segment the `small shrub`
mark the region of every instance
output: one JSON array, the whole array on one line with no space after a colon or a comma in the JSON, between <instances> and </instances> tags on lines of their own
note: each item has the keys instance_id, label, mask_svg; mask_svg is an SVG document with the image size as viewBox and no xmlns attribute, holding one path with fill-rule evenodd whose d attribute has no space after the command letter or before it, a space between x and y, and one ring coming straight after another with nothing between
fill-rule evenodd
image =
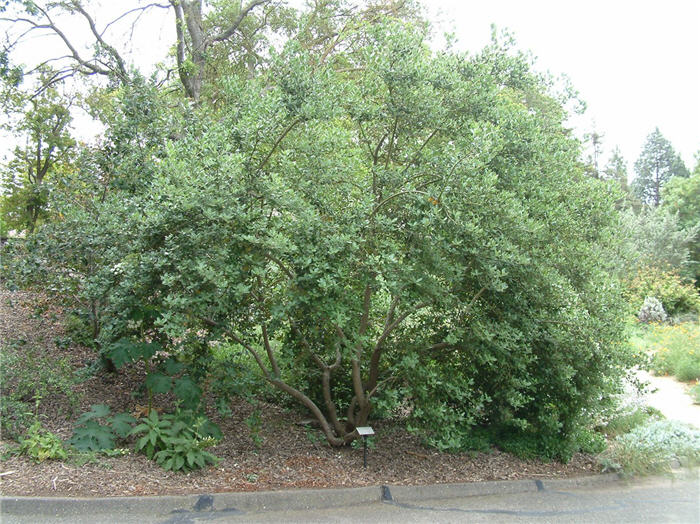
<instances>
[{"instance_id":1,"label":"small shrub","mask_svg":"<svg viewBox=\"0 0 700 524\"><path fill-rule=\"evenodd\" d=\"M576 439L579 450L583 453L596 454L602 453L607 448L607 442L604 435L587 428L581 430L578 434Z\"/></svg>"},{"instance_id":2,"label":"small shrub","mask_svg":"<svg viewBox=\"0 0 700 524\"><path fill-rule=\"evenodd\" d=\"M617 437L606 452L601 455L600 460L605 470L618 471L625 475L643 475L670 471L670 462L675 459L691 465L700 464L700 431L674 421L660 420L636 427L630 432Z\"/></svg>"},{"instance_id":3,"label":"small shrub","mask_svg":"<svg viewBox=\"0 0 700 524\"><path fill-rule=\"evenodd\" d=\"M67 454L62 442L56 435L44 429L39 421L35 421L28 430L25 436L21 437L18 450L18 454L28 456L36 462L42 462L45 460L63 460L67 458Z\"/></svg>"},{"instance_id":4,"label":"small shrub","mask_svg":"<svg viewBox=\"0 0 700 524\"><path fill-rule=\"evenodd\" d=\"M668 317L662 303L654 297L646 297L642 306L639 311L637 316L640 322L647 323L657 322L662 323L667 321Z\"/></svg>"},{"instance_id":5,"label":"small shrub","mask_svg":"<svg viewBox=\"0 0 700 524\"><path fill-rule=\"evenodd\" d=\"M689 390L689 394L690 394L695 404L700 404L700 381L698 381L698 383Z\"/></svg>"},{"instance_id":6,"label":"small shrub","mask_svg":"<svg viewBox=\"0 0 700 524\"><path fill-rule=\"evenodd\" d=\"M655 420L660 420L662 417L655 409L644 406L645 407L634 407L630 409L625 409L614 413L600 429L606 435L610 438L616 437L630 432L636 428Z\"/></svg>"},{"instance_id":7,"label":"small shrub","mask_svg":"<svg viewBox=\"0 0 700 524\"><path fill-rule=\"evenodd\" d=\"M94 347L95 343L90 325L82 316L75 312L70 314L65 318L64 325L66 333L72 342L89 347Z\"/></svg>"},{"instance_id":8,"label":"small shrub","mask_svg":"<svg viewBox=\"0 0 700 524\"><path fill-rule=\"evenodd\" d=\"M218 458L204 450L216 444L221 437L221 433L218 427L202 416L196 416L190 411L178 411L173 414L160 415L153 409L131 432L132 435L141 435L136 444L135 450L143 453L150 459L154 460L162 467L167 470L184 472L205 467L208 464L214 464L218 462Z\"/></svg>"},{"instance_id":9,"label":"small shrub","mask_svg":"<svg viewBox=\"0 0 700 524\"><path fill-rule=\"evenodd\" d=\"M678 380L686 382L694 380L700 379L700 358L693 353L691 354L687 354L677 362L674 370L674 374Z\"/></svg>"},{"instance_id":10,"label":"small shrub","mask_svg":"<svg viewBox=\"0 0 700 524\"><path fill-rule=\"evenodd\" d=\"M243 421L249 429L251 438L254 443L256 448L260 448L260 447L264 441L264 439L261 434L262 426L262 420L260 414L260 410L256 409Z\"/></svg>"}]
</instances>

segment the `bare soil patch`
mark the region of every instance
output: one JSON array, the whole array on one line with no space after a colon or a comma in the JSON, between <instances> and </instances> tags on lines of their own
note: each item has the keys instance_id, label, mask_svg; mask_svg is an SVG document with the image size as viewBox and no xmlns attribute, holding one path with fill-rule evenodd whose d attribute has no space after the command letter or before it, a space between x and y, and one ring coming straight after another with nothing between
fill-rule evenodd
<instances>
[{"instance_id":1,"label":"bare soil patch","mask_svg":"<svg viewBox=\"0 0 700 524\"><path fill-rule=\"evenodd\" d=\"M225 438L210 450L221 459L218 465L187 474L167 472L144 456L135 453L113 458L99 456L95 461L80 465L73 461L48 461L36 464L27 458L8 455L0 463L0 492L4 495L41 496L103 496L155 495L311 488L353 487L382 484L418 484L520 479L573 477L598 473L600 469L594 456L579 453L567 464L522 460L504 452L447 454L423 447L418 438L410 434L396 421L375 421L373 425L377 434L374 449L369 450L368 467L363 469L361 448L331 448L323 443L317 431L297 424L308 415L293 409L271 404L255 406L240 398L231 404L231 415L222 418L213 408L209 415L221 428ZM25 340L24 346L40 346L46 355L68 359L74 369L81 369L95 357L89 348L64 343L63 310L39 294L6 290L0 287L0 344L6 345L17 340ZM42 398L39 414L45 427L64 439L70 438L75 419L93 404L109 404L115 412L136 410L141 401L131 396L144 377L138 367L128 367L115 374L100 373L74 386L80 405L72 411L65 398ZM256 409L260 410L262 442L256 443L244 420ZM0 440L0 446L5 449L15 443Z\"/></svg>"}]
</instances>

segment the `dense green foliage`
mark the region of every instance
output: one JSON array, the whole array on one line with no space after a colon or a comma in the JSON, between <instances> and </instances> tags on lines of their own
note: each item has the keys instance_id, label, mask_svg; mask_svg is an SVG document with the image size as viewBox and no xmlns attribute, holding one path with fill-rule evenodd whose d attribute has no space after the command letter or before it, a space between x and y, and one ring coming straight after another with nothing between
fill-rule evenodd
<instances>
[{"instance_id":1,"label":"dense green foliage","mask_svg":"<svg viewBox=\"0 0 700 524\"><path fill-rule=\"evenodd\" d=\"M23 242L13 242L3 267L18 284L37 283L60 294L79 310L105 366L114 371L138 361L146 365L148 394L171 392L195 415L214 366L230 363L233 373L252 384L256 378L213 353L222 346L249 354L263 380L316 416L330 444L347 444L374 413L390 417L402 409L410 427L432 445L447 450L482 448L493 442L522 455L564 459L583 446L595 446L584 429L589 419L616 390L634 360L624 340L622 290L615 274L619 254L617 196L605 183L583 175L578 143L564 126L566 97L551 90L549 79L533 72L526 57L498 39L477 55L430 51L425 24L406 14L401 20L379 9L350 24L341 16L330 29L310 15L287 20L292 36L276 48L269 46L257 69L231 68L197 92L186 90L194 105L136 75L92 100L107 129L100 147L82 148L51 202L56 218ZM137 447L169 469L191 469L214 461L203 449L212 442L176 416L152 413L134 431L140 435ZM95 414L80 422L91 449L101 446ZM335 44L318 46L315 34L334 34Z\"/></svg>"},{"instance_id":2,"label":"dense green foliage","mask_svg":"<svg viewBox=\"0 0 700 524\"><path fill-rule=\"evenodd\" d=\"M689 250L688 271L696 281L696 286L700 286L700 154L696 155L697 163L692 175L688 178L678 177L672 178L664 188L662 192L663 200L663 205L669 212L677 214L680 226L688 230L695 228L696 233L694 238L690 241L688 246Z\"/></svg>"}]
</instances>

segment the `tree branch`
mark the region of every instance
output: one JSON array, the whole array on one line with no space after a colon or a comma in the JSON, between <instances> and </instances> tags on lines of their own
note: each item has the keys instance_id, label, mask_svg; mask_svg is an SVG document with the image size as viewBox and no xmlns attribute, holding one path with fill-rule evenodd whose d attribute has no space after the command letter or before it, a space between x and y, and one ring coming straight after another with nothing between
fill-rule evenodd
<instances>
[{"instance_id":1,"label":"tree branch","mask_svg":"<svg viewBox=\"0 0 700 524\"><path fill-rule=\"evenodd\" d=\"M260 356L257 351L234 332L211 319L203 318L202 321L211 327L221 329L224 333L246 349L254 358L256 362L264 374L265 378L270 382L273 380L268 369L264 364Z\"/></svg>"},{"instance_id":2,"label":"tree branch","mask_svg":"<svg viewBox=\"0 0 700 524\"><path fill-rule=\"evenodd\" d=\"M277 139L272 148L268 153L263 160L258 166L256 170L257 175L269 160L281 142L294 127L303 121L303 118L298 118L293 121L290 124Z\"/></svg>"},{"instance_id":3,"label":"tree branch","mask_svg":"<svg viewBox=\"0 0 700 524\"><path fill-rule=\"evenodd\" d=\"M222 41L228 39L233 35L249 12L258 6L268 3L271 0L252 0L248 5L244 7L236 18L224 32L212 37L205 42L207 46L213 43Z\"/></svg>"},{"instance_id":4,"label":"tree branch","mask_svg":"<svg viewBox=\"0 0 700 524\"><path fill-rule=\"evenodd\" d=\"M383 200L377 204L370 214L369 219L370 220L374 217L380 208L395 198L407 194L415 193L418 194L428 194L418 190L440 180L440 178L434 178L422 184L420 184L413 189L401 191L393 194Z\"/></svg>"},{"instance_id":5,"label":"tree branch","mask_svg":"<svg viewBox=\"0 0 700 524\"><path fill-rule=\"evenodd\" d=\"M415 163L422 152L432 138L438 133L439 129L435 129L424 142L416 153L406 166L402 172L402 174L406 172L409 168L409 167Z\"/></svg>"},{"instance_id":6,"label":"tree branch","mask_svg":"<svg viewBox=\"0 0 700 524\"><path fill-rule=\"evenodd\" d=\"M127 83L129 78L124 61L120 55L114 47L106 43L101 34L97 29L94 21L88 13L83 8L79 1L73 0L72 4L77 11L87 20L91 31L96 39L108 52L116 62L118 69L117 74L125 84Z\"/></svg>"},{"instance_id":7,"label":"tree branch","mask_svg":"<svg viewBox=\"0 0 700 524\"><path fill-rule=\"evenodd\" d=\"M125 12L107 24L104 28L101 34L102 35L106 32L108 28L120 20L124 18L130 14L139 11L145 11L153 7L168 9L172 6L170 5L160 4L156 3L152 3L147 5L131 9Z\"/></svg>"},{"instance_id":8,"label":"tree branch","mask_svg":"<svg viewBox=\"0 0 700 524\"><path fill-rule=\"evenodd\" d=\"M371 389L375 388L378 380L379 372L379 365L384 344L389 335L409 316L424 308L429 306L431 302L424 302L417 305L411 309L405 312L393 321L389 319L393 318L395 306L398 301L397 297L392 303L386 320L384 329L376 343L370 359L370 372L369 379L367 383L367 388Z\"/></svg>"},{"instance_id":9,"label":"tree branch","mask_svg":"<svg viewBox=\"0 0 700 524\"><path fill-rule=\"evenodd\" d=\"M269 253L264 253L264 257L276 264L289 278L291 280L295 280L296 276L293 271L286 267L284 263L273 255Z\"/></svg>"}]
</instances>

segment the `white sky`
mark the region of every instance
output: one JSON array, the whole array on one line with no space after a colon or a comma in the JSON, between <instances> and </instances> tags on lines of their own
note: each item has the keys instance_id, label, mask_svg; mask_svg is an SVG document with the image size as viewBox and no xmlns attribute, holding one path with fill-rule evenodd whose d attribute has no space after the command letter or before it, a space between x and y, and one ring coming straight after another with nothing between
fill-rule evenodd
<instances>
[{"instance_id":1,"label":"white sky","mask_svg":"<svg viewBox=\"0 0 700 524\"><path fill-rule=\"evenodd\" d=\"M700 149L700 0L589 0L585 3L562 0L489 0L485 1L449 0L422 0L437 31L455 32L458 40L457 48L476 52L489 42L492 23L513 33L519 49L529 50L537 57L536 68L556 75L567 74L589 108L582 119L571 120L580 135L594 129L603 135L604 159L615 146L619 146L627 162L630 175L647 135L657 126L680 154L690 170L695 164L694 153ZM131 57L141 64L155 61L163 57L174 37L173 12L156 9L137 26L137 32L125 36ZM113 13L134 3L102 0L103 9L95 14L99 27L114 17ZM48 39L37 39L37 44L27 56L27 62L47 51L53 51ZM123 32L113 34L113 38L125 39ZM297 6L301 0L291 0Z\"/></svg>"},{"instance_id":2,"label":"white sky","mask_svg":"<svg viewBox=\"0 0 700 524\"><path fill-rule=\"evenodd\" d=\"M514 33L519 49L529 49L537 57L536 68L558 75L565 72L589 107L582 122L576 122L580 134L595 129L604 135L603 144L606 155L617 145L627 161L630 175L647 136L657 126L680 154L690 170L695 164L694 153L700 149L700 0L588 0L584 3L565 0L502 0L472 1L448 0L436 1L424 0L433 20L442 20L441 26L454 31L460 42L459 48L474 51L489 43L491 22Z\"/></svg>"}]
</instances>

